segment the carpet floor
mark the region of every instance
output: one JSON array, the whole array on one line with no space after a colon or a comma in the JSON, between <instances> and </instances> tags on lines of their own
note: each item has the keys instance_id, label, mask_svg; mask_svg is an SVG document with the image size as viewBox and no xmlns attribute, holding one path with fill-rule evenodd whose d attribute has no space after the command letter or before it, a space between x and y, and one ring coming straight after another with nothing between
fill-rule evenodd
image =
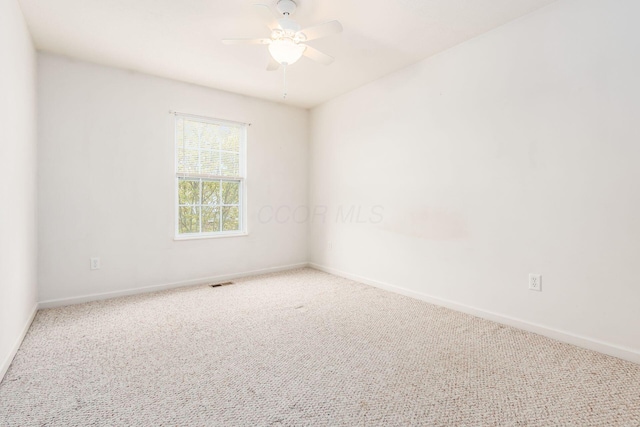
<instances>
[{"instance_id":1,"label":"carpet floor","mask_svg":"<svg viewBox=\"0 0 640 427\"><path fill-rule=\"evenodd\" d=\"M237 280L231 287L197 286L39 311L0 388L0 426L301 426L640 426L640 365L635 364L395 294L310 269L304 269Z\"/></svg>"}]
</instances>

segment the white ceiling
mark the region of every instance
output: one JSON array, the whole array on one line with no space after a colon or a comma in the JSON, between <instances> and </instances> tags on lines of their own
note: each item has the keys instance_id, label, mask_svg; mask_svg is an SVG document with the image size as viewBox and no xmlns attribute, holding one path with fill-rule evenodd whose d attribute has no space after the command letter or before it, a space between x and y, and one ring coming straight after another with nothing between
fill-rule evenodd
<instances>
[{"instance_id":1,"label":"white ceiling","mask_svg":"<svg viewBox=\"0 0 640 427\"><path fill-rule=\"evenodd\" d=\"M275 3L276 0L19 0L38 49L101 64L123 68L276 101L282 101L282 70L268 73L265 69L268 58L267 46L228 46L221 43L222 38L269 36L269 32L264 23L252 10L251 3ZM293 18L305 27L337 18L344 25L344 32L336 36L310 42L314 47L337 58L331 66L324 66L304 58L288 68L287 75L289 96L285 103L309 108L469 39L555 1L548 0L297 0L298 9Z\"/></svg>"}]
</instances>

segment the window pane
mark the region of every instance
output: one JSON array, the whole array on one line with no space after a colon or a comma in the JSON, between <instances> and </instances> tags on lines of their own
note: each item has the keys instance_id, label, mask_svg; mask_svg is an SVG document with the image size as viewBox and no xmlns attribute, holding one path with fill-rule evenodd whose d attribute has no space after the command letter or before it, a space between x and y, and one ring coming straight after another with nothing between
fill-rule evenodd
<instances>
[{"instance_id":1,"label":"window pane","mask_svg":"<svg viewBox=\"0 0 640 427\"><path fill-rule=\"evenodd\" d=\"M208 150L220 150L220 145L218 137L218 126L208 123L203 123L203 126L201 136L201 148Z\"/></svg>"},{"instance_id":2,"label":"window pane","mask_svg":"<svg viewBox=\"0 0 640 427\"><path fill-rule=\"evenodd\" d=\"M195 205L200 204L200 180L191 180L179 179L178 190L179 204L182 205L187 204L191 205Z\"/></svg>"},{"instance_id":3,"label":"window pane","mask_svg":"<svg viewBox=\"0 0 640 427\"><path fill-rule=\"evenodd\" d=\"M184 120L184 129L183 131L185 148L198 149L200 145L200 140L203 128L205 124L188 120Z\"/></svg>"},{"instance_id":4,"label":"window pane","mask_svg":"<svg viewBox=\"0 0 640 427\"><path fill-rule=\"evenodd\" d=\"M182 151L184 148L184 120L180 119L176 119L175 124L176 149Z\"/></svg>"},{"instance_id":5,"label":"window pane","mask_svg":"<svg viewBox=\"0 0 640 427\"><path fill-rule=\"evenodd\" d=\"M221 126L220 129L221 145L220 149L230 151L238 152L240 143L240 129Z\"/></svg>"},{"instance_id":6,"label":"window pane","mask_svg":"<svg viewBox=\"0 0 640 427\"><path fill-rule=\"evenodd\" d=\"M231 153L221 152L221 162L220 160L221 167L220 176L231 176L235 177L239 176L239 154L235 153Z\"/></svg>"},{"instance_id":7,"label":"window pane","mask_svg":"<svg viewBox=\"0 0 640 427\"><path fill-rule=\"evenodd\" d=\"M222 181L222 204L239 204L239 182L230 182Z\"/></svg>"},{"instance_id":8,"label":"window pane","mask_svg":"<svg viewBox=\"0 0 640 427\"><path fill-rule=\"evenodd\" d=\"M223 231L234 231L239 230L239 211L238 207L222 207L222 213Z\"/></svg>"},{"instance_id":9,"label":"window pane","mask_svg":"<svg viewBox=\"0 0 640 427\"><path fill-rule=\"evenodd\" d=\"M220 231L220 207L212 207L202 206L202 232L216 232Z\"/></svg>"},{"instance_id":10,"label":"window pane","mask_svg":"<svg viewBox=\"0 0 640 427\"><path fill-rule=\"evenodd\" d=\"M205 205L220 205L220 181L203 181L203 185L202 204Z\"/></svg>"},{"instance_id":11,"label":"window pane","mask_svg":"<svg viewBox=\"0 0 640 427\"><path fill-rule=\"evenodd\" d=\"M217 151L201 151L201 173L211 175L219 175L220 157L220 153Z\"/></svg>"},{"instance_id":12,"label":"window pane","mask_svg":"<svg viewBox=\"0 0 640 427\"><path fill-rule=\"evenodd\" d=\"M199 233L200 207L194 206L189 206L185 207L179 207L179 234L195 233Z\"/></svg>"},{"instance_id":13,"label":"window pane","mask_svg":"<svg viewBox=\"0 0 640 427\"><path fill-rule=\"evenodd\" d=\"M178 172L185 173L199 173L199 151L197 150L186 149L178 151Z\"/></svg>"}]
</instances>

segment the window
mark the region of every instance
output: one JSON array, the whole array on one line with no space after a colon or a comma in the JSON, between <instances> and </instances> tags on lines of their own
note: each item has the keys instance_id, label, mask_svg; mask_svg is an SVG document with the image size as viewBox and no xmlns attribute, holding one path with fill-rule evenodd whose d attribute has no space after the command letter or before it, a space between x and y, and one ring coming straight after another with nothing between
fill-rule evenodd
<instances>
[{"instance_id":1,"label":"window","mask_svg":"<svg viewBox=\"0 0 640 427\"><path fill-rule=\"evenodd\" d=\"M245 234L244 177L244 156L246 140L246 125L209 119L176 114L175 121L176 186L176 238L234 235Z\"/></svg>"}]
</instances>

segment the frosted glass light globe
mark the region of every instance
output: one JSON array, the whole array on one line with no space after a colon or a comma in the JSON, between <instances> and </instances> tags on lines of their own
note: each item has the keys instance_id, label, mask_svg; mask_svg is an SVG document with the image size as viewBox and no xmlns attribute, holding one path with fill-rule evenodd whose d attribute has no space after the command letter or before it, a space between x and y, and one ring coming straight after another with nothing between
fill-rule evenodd
<instances>
[{"instance_id":1,"label":"frosted glass light globe","mask_svg":"<svg viewBox=\"0 0 640 427\"><path fill-rule=\"evenodd\" d=\"M283 38L281 39L275 40L270 43L268 48L270 53L275 60L282 65L291 65L300 59L304 52L306 46L298 44L289 38Z\"/></svg>"}]
</instances>

